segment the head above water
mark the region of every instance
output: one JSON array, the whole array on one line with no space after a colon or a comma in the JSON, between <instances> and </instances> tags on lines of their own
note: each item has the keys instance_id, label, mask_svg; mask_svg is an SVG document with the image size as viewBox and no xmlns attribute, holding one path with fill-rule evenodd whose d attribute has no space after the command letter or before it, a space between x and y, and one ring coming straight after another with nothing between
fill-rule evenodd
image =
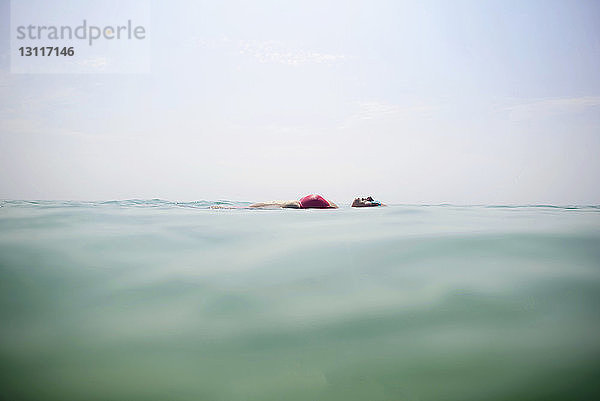
<instances>
[{"instance_id":1,"label":"head above water","mask_svg":"<svg viewBox=\"0 0 600 401\"><path fill-rule=\"evenodd\" d=\"M370 196L369 196L365 198L355 198L351 206L354 207L369 207L382 206L381 202L376 201Z\"/></svg>"}]
</instances>

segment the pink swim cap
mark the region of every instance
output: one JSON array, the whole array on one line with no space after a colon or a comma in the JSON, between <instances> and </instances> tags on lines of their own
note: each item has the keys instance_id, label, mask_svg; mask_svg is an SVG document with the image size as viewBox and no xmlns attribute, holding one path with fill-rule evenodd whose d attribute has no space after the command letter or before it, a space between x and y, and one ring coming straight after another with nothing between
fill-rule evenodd
<instances>
[{"instance_id":1,"label":"pink swim cap","mask_svg":"<svg viewBox=\"0 0 600 401\"><path fill-rule=\"evenodd\" d=\"M316 194L312 194L304 197L300 199L299 203L300 203L301 208L328 208L331 206L327 200L321 196Z\"/></svg>"}]
</instances>

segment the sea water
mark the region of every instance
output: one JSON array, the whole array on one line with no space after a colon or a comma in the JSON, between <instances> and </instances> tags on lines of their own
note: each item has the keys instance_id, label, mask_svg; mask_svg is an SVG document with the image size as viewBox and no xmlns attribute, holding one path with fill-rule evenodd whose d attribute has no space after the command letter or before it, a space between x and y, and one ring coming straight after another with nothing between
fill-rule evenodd
<instances>
[{"instance_id":1,"label":"sea water","mask_svg":"<svg viewBox=\"0 0 600 401\"><path fill-rule=\"evenodd\" d=\"M8 400L527 400L587 400L600 399L600 207L516 206L512 207L395 205L379 208L324 210L289 210L211 209L211 205L244 206L248 204L224 201L179 203L157 200L136 200L116 202L0 202L0 398Z\"/></svg>"}]
</instances>

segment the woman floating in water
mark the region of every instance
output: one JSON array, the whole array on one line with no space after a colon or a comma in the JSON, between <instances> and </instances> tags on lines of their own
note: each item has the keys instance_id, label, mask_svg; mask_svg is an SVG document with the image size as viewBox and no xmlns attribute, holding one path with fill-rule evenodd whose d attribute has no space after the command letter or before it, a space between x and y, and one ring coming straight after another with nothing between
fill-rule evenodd
<instances>
[{"instance_id":1,"label":"woman floating in water","mask_svg":"<svg viewBox=\"0 0 600 401\"><path fill-rule=\"evenodd\" d=\"M319 209L338 208L338 206L333 202L324 198L320 195L312 194L304 197L297 201L296 200L288 201L283 201L261 202L250 205L250 208L283 208L306 209L315 208ZM355 198L351 206L354 207L366 207L385 206L381 202L375 201L371 196L364 198Z\"/></svg>"}]
</instances>

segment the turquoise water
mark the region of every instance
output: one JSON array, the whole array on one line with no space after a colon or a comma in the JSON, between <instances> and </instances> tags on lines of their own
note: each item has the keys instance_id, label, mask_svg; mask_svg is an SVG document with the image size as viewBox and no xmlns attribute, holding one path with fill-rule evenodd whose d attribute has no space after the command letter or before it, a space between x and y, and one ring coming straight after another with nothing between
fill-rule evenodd
<instances>
[{"instance_id":1,"label":"turquoise water","mask_svg":"<svg viewBox=\"0 0 600 401\"><path fill-rule=\"evenodd\" d=\"M248 203L222 201L179 203L156 200L134 200L118 202L0 202L0 370L2 399L13 400L587 400L600 399L600 207L389 206L384 208L324 210L287 210L209 209L214 204L242 206Z\"/></svg>"}]
</instances>

